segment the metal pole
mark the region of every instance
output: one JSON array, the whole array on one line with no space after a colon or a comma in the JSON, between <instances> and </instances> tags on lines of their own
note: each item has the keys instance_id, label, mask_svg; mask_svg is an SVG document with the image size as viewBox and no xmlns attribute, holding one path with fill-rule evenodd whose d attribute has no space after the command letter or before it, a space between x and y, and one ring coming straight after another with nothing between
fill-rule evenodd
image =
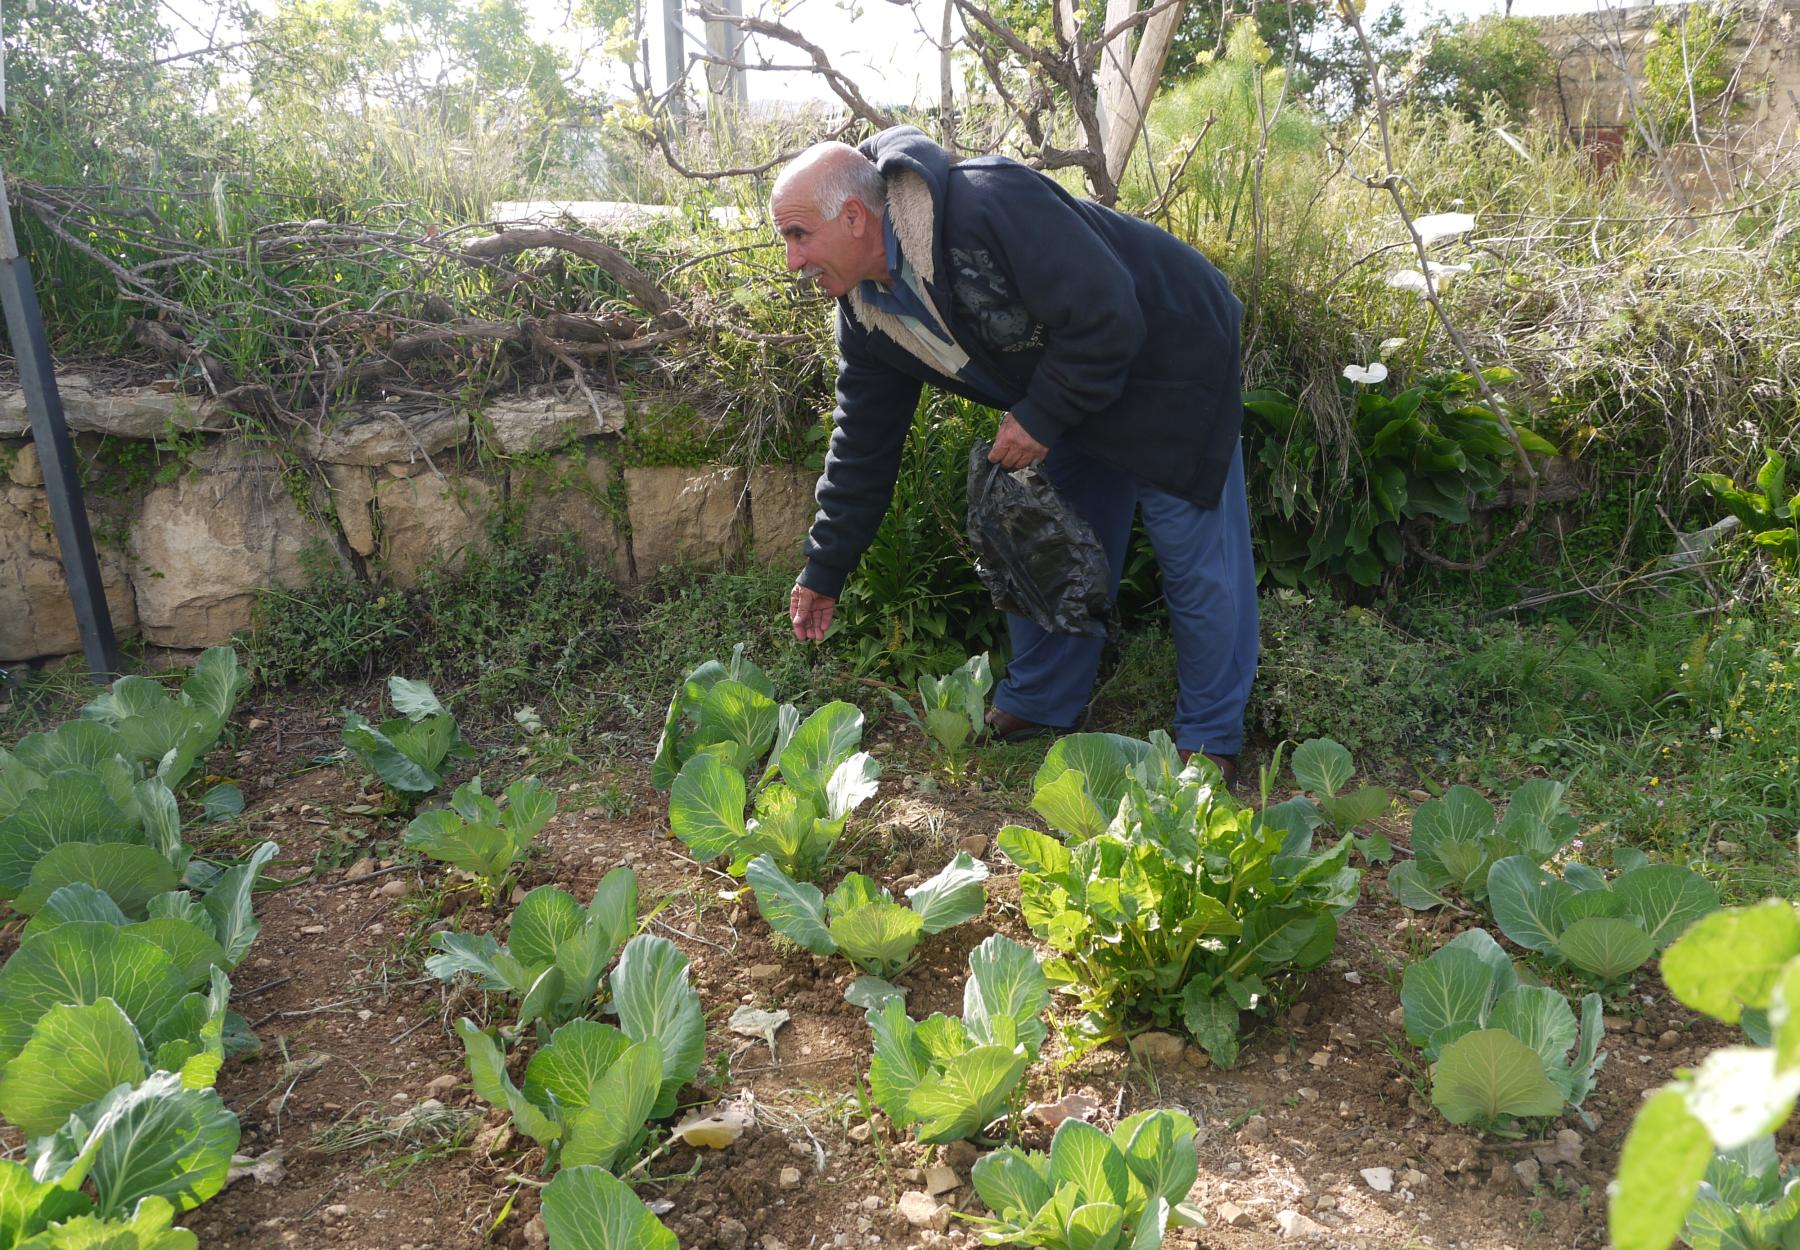
<instances>
[{"instance_id":1,"label":"metal pole","mask_svg":"<svg viewBox=\"0 0 1800 1250\"><path fill-rule=\"evenodd\" d=\"M65 574L90 676L97 682L108 682L119 670L117 646L54 371L28 262L19 252L3 173L0 169L0 299L41 466Z\"/></svg>"}]
</instances>

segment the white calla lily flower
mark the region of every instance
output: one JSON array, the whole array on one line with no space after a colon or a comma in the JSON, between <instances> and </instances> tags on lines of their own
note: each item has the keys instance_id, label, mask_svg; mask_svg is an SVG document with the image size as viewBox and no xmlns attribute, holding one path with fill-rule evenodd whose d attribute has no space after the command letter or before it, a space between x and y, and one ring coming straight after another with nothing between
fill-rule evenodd
<instances>
[{"instance_id":1,"label":"white calla lily flower","mask_svg":"<svg viewBox=\"0 0 1800 1250\"><path fill-rule=\"evenodd\" d=\"M1378 384L1388 378L1389 370L1385 364L1375 361L1365 366L1353 364L1345 366L1341 375L1351 382L1364 385Z\"/></svg>"},{"instance_id":2,"label":"white calla lily flower","mask_svg":"<svg viewBox=\"0 0 1800 1250\"><path fill-rule=\"evenodd\" d=\"M1397 270L1390 273L1385 280L1386 285L1391 288L1423 294L1427 291L1428 285L1425 274L1417 270Z\"/></svg>"},{"instance_id":3,"label":"white calla lily flower","mask_svg":"<svg viewBox=\"0 0 1800 1250\"><path fill-rule=\"evenodd\" d=\"M1458 212L1425 215L1413 221L1414 229L1424 243L1429 244L1439 239L1469 232L1474 229L1476 223L1473 214Z\"/></svg>"}]
</instances>

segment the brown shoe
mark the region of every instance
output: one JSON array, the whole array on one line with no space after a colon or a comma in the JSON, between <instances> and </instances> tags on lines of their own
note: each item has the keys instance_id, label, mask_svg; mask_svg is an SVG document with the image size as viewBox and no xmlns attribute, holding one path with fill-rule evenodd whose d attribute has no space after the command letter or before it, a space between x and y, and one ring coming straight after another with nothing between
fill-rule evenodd
<instances>
[{"instance_id":1,"label":"brown shoe","mask_svg":"<svg viewBox=\"0 0 1800 1250\"><path fill-rule=\"evenodd\" d=\"M1053 727L1029 721L993 706L984 715L985 732L983 736L986 740L1007 743L1018 743L1045 736L1050 736L1063 731Z\"/></svg>"},{"instance_id":2,"label":"brown shoe","mask_svg":"<svg viewBox=\"0 0 1800 1250\"><path fill-rule=\"evenodd\" d=\"M1203 752L1206 758L1216 766L1221 774L1224 786L1228 790L1234 785L1237 774L1237 757ZM1196 752L1190 749L1178 749L1178 754L1184 767Z\"/></svg>"}]
</instances>

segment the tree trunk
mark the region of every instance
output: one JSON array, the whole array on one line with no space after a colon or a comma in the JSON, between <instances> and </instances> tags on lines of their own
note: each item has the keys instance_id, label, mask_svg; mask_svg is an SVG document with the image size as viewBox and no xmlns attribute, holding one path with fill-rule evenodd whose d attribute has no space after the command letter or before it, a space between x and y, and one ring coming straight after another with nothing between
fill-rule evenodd
<instances>
[{"instance_id":1,"label":"tree trunk","mask_svg":"<svg viewBox=\"0 0 1800 1250\"><path fill-rule=\"evenodd\" d=\"M1098 78L1098 94L1102 120L1104 154L1109 178L1116 186L1122 178L1177 31L1185 5L1175 2L1143 22L1120 32L1103 48ZM1139 11L1135 0L1109 0L1105 28L1112 31ZM1131 48L1136 35L1136 49Z\"/></svg>"}]
</instances>

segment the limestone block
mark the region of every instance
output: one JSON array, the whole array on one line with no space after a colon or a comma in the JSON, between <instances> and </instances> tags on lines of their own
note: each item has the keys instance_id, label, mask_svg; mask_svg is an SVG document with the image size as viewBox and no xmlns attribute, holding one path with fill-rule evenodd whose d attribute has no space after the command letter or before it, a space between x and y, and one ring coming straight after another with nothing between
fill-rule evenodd
<instances>
[{"instance_id":1,"label":"limestone block","mask_svg":"<svg viewBox=\"0 0 1800 1250\"><path fill-rule=\"evenodd\" d=\"M508 456L561 448L583 436L618 433L624 426L626 413L623 401L614 393L595 391L600 408L599 414L584 395L507 398L490 403L483 412L492 428L492 441L497 450Z\"/></svg>"},{"instance_id":2,"label":"limestone block","mask_svg":"<svg viewBox=\"0 0 1800 1250\"><path fill-rule=\"evenodd\" d=\"M322 435L306 429L297 440L300 451L309 458L327 463L374 467L390 462L417 463L436 457L467 440L471 429L467 417L445 406L431 403L357 405L335 416Z\"/></svg>"},{"instance_id":3,"label":"limestone block","mask_svg":"<svg viewBox=\"0 0 1800 1250\"><path fill-rule=\"evenodd\" d=\"M813 470L787 464L763 464L752 468L749 483L752 541L757 554L767 560L798 563L816 511L814 492L818 476Z\"/></svg>"},{"instance_id":4,"label":"limestone block","mask_svg":"<svg viewBox=\"0 0 1800 1250\"><path fill-rule=\"evenodd\" d=\"M609 499L614 480L614 468L603 457L556 456L547 467L514 468L510 474L511 498L521 506L524 536L536 543L554 543L567 532L594 563L617 579L624 579L629 573L627 546Z\"/></svg>"},{"instance_id":5,"label":"limestone block","mask_svg":"<svg viewBox=\"0 0 1800 1250\"><path fill-rule=\"evenodd\" d=\"M131 573L145 640L158 645L198 648L227 642L233 632L248 627L258 590L272 586L299 588L308 579L301 559L309 545L328 540L322 528L304 517L290 493L277 456L222 442L202 450L189 460L188 471L174 481L151 488L140 503L132 534L137 561Z\"/></svg>"},{"instance_id":6,"label":"limestone block","mask_svg":"<svg viewBox=\"0 0 1800 1250\"><path fill-rule=\"evenodd\" d=\"M0 445L0 461L6 462L8 478L16 485L30 487L41 486L44 481L41 462L34 442L8 440L4 445Z\"/></svg>"},{"instance_id":7,"label":"limestone block","mask_svg":"<svg viewBox=\"0 0 1800 1250\"><path fill-rule=\"evenodd\" d=\"M221 431L232 429L235 419L230 410L209 397L194 396L175 391L172 383L116 388L85 374L58 375L57 388L69 430L153 440L169 429ZM14 437L30 433L30 421L22 390L13 385L0 390L0 437Z\"/></svg>"},{"instance_id":8,"label":"limestone block","mask_svg":"<svg viewBox=\"0 0 1800 1250\"><path fill-rule=\"evenodd\" d=\"M373 555L376 549L374 526L375 493L373 472L368 467L328 464L323 466L336 514L345 539L353 551L364 558Z\"/></svg>"},{"instance_id":9,"label":"limestone block","mask_svg":"<svg viewBox=\"0 0 1800 1250\"><path fill-rule=\"evenodd\" d=\"M381 477L374 482L374 495L380 565L390 580L402 589L412 589L434 557L449 568L460 567L468 548L485 544L485 522L495 500L494 486L472 474L453 477L427 472L404 478Z\"/></svg>"},{"instance_id":10,"label":"limestone block","mask_svg":"<svg viewBox=\"0 0 1800 1250\"><path fill-rule=\"evenodd\" d=\"M674 466L627 467L624 472L632 537L633 561L637 577L648 577L660 567L683 562L718 563L740 555L744 544L744 475L741 469L729 466L678 467Z\"/></svg>"},{"instance_id":11,"label":"limestone block","mask_svg":"<svg viewBox=\"0 0 1800 1250\"><path fill-rule=\"evenodd\" d=\"M43 491L5 482L0 485L0 664L79 652L82 648L46 497ZM118 551L102 546L97 549L102 585L116 635L123 636L137 629L136 603L126 571L126 560Z\"/></svg>"}]
</instances>

